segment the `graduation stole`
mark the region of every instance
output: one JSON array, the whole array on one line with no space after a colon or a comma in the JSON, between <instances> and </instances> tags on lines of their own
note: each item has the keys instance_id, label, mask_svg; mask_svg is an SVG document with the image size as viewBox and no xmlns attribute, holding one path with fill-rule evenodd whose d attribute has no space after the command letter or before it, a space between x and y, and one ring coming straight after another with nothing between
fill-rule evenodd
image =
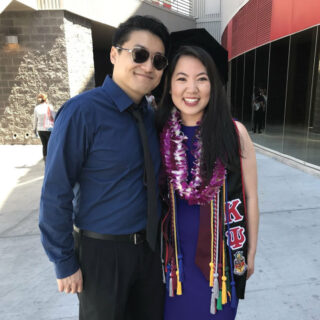
<instances>
[{"instance_id":1,"label":"graduation stole","mask_svg":"<svg viewBox=\"0 0 320 320\"><path fill-rule=\"evenodd\" d=\"M198 192L198 198L190 197L188 192L181 194L181 181L177 183L170 172L185 169L181 165L185 156L180 149L179 155L180 167L168 160L174 152L169 139L180 138L182 143L184 139L172 116L168 126L174 129L173 134L165 127L161 136L161 146L164 166L168 177L169 201L169 209L162 222L163 247L164 251L163 258L163 266L165 273L165 280L170 297L183 294L184 273L183 268L183 253L180 246L178 225L177 220L176 195L188 200L189 204L200 204L200 221L195 262L200 269L212 289L210 311L213 315L218 310L222 310L224 304L231 300L231 306L236 307L236 300L244 297L246 278L247 241L246 220L246 210L244 190L242 179L241 159L240 154L237 162L232 170L221 170L221 166L216 166L210 184L215 187L210 189L210 200L205 203ZM184 185L187 192L192 180L189 185ZM197 179L197 175L193 174L193 181ZM173 145L178 145L179 150L179 142L175 141ZM198 189L204 190L205 188L198 185ZM191 173L198 169L193 169Z\"/></svg>"}]
</instances>

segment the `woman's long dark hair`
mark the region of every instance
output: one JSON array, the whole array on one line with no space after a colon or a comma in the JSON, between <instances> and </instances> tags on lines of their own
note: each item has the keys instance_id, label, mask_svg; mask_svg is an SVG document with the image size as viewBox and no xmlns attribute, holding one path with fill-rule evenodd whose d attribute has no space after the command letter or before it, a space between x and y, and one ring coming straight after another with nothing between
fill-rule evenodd
<instances>
[{"instance_id":1,"label":"woman's long dark hair","mask_svg":"<svg viewBox=\"0 0 320 320\"><path fill-rule=\"evenodd\" d=\"M158 130L161 131L169 118L174 105L170 95L171 83L171 79L179 59L183 56L189 56L194 57L200 61L206 68L211 85L211 90L209 102L204 112L200 127L200 132L203 148L201 162L201 176L208 181L211 177L216 160L219 159L227 167L232 167L235 160L239 155L239 145L237 133L233 122L225 91L215 64L213 60L207 52L200 47L192 46L183 46L178 51L173 58L167 70L162 98L159 104L156 117Z\"/></svg>"}]
</instances>

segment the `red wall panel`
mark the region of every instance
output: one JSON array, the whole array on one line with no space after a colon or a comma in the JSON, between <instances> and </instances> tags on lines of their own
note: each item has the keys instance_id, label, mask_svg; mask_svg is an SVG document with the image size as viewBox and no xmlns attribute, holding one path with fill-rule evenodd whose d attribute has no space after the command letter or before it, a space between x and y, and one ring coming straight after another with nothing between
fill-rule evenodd
<instances>
[{"instance_id":1,"label":"red wall panel","mask_svg":"<svg viewBox=\"0 0 320 320\"><path fill-rule=\"evenodd\" d=\"M303 30L312 26L320 24L320 0L293 0L293 8L292 15L293 13L292 24L292 33Z\"/></svg>"},{"instance_id":2,"label":"red wall panel","mask_svg":"<svg viewBox=\"0 0 320 320\"><path fill-rule=\"evenodd\" d=\"M260 0L257 5L257 10L256 14L257 20L257 27L256 46L257 46L261 45L269 41L270 37L271 24L272 18L272 0Z\"/></svg>"},{"instance_id":3,"label":"red wall panel","mask_svg":"<svg viewBox=\"0 0 320 320\"><path fill-rule=\"evenodd\" d=\"M320 22L320 0L273 0L272 17L272 22L271 35L270 40L274 40L300 31L319 24Z\"/></svg>"},{"instance_id":4,"label":"red wall panel","mask_svg":"<svg viewBox=\"0 0 320 320\"><path fill-rule=\"evenodd\" d=\"M229 59L269 42L303 30L316 25L320 24L320 0L251 0L235 15L228 25L223 34L227 39L227 48L229 55ZM227 37L224 33L227 32Z\"/></svg>"},{"instance_id":5,"label":"red wall panel","mask_svg":"<svg viewBox=\"0 0 320 320\"><path fill-rule=\"evenodd\" d=\"M280 0L282 1L275 0L274 2L273 0L272 15L272 19L270 36L270 40L274 40L285 36L291 33L292 18L293 2L292 0Z\"/></svg>"}]
</instances>

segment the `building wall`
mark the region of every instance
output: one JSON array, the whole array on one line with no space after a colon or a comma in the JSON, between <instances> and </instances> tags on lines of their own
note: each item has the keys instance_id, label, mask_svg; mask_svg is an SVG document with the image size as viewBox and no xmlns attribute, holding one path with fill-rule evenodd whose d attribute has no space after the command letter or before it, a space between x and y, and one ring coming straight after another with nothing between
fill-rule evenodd
<instances>
[{"instance_id":1,"label":"building wall","mask_svg":"<svg viewBox=\"0 0 320 320\"><path fill-rule=\"evenodd\" d=\"M205 28L208 32L214 36L217 41L221 42L222 32L232 18L249 0L193 0L193 10L197 23L197 28Z\"/></svg>"},{"instance_id":2,"label":"building wall","mask_svg":"<svg viewBox=\"0 0 320 320\"><path fill-rule=\"evenodd\" d=\"M194 28L196 27L196 20L192 16L188 16L177 13L173 11L162 9L155 5L149 3L141 2L140 0L140 5L137 9L134 14L146 15L150 15L154 16L164 23L170 32Z\"/></svg>"},{"instance_id":3,"label":"building wall","mask_svg":"<svg viewBox=\"0 0 320 320\"><path fill-rule=\"evenodd\" d=\"M274 0L252 0L241 9L230 22L226 30L223 42L229 50L231 77L230 92L233 116L242 121L249 131L254 142L261 146L272 150L286 156L292 157L308 166L314 166L320 168L320 47L320 2L306 0L303 8L302 3L294 0L286 0L280 3ZM262 114L262 134L257 134L259 130L254 130L257 116L253 108L253 99L257 94L258 88L265 93L266 101L266 106ZM287 15L280 24L280 11L284 17L284 9L283 5L287 5Z\"/></svg>"},{"instance_id":4,"label":"building wall","mask_svg":"<svg viewBox=\"0 0 320 320\"><path fill-rule=\"evenodd\" d=\"M119 0L115 1L97 0L70 0L66 1L48 0L39 0L39 9L63 9L83 17L114 27L118 27L119 24L135 14L139 14L144 15L148 14L156 17L164 23L170 31L177 31L182 29L195 28L196 24L195 19L184 10L179 10L179 6L179 2L185 2L180 4L181 8L188 8L192 0L180 0L172 4L171 9L164 9L163 5L163 1L143 0ZM21 2L25 2L27 0L21 0ZM179 12L184 12L184 14L180 14Z\"/></svg>"},{"instance_id":5,"label":"building wall","mask_svg":"<svg viewBox=\"0 0 320 320\"><path fill-rule=\"evenodd\" d=\"M90 24L62 11L17 11L15 12L3 12L0 16L0 120L0 144L31 144L40 142L33 137L32 127L33 123L33 111L36 104L36 97L39 92L47 93L50 101L56 110L72 95L80 92L85 88L93 88L94 84L88 75L92 75L93 58L92 53L92 43L90 43ZM19 44L18 48L11 48L5 44L5 37L8 33L18 35ZM83 32L86 37L77 42L77 52L73 52L74 42ZM70 86L69 78L76 79L76 85ZM83 28L88 30L84 33Z\"/></svg>"},{"instance_id":6,"label":"building wall","mask_svg":"<svg viewBox=\"0 0 320 320\"><path fill-rule=\"evenodd\" d=\"M109 26L116 26L133 14L150 15L155 16L165 24L170 31L174 31L196 27L195 19L190 15L167 9L161 7L151 1L147 2L139 0L121 0L114 2L110 5L109 1L95 0L88 1L84 0L61 1L55 0L8 0L0 4L0 144L26 144L40 143L33 135L33 111L39 91L47 93L50 101L56 110L69 98L79 93L95 86L94 73L94 62L93 51L105 46L92 41L93 25L99 21ZM4 38L8 35L14 35L18 36L19 45L14 47L6 44ZM98 41L110 41L101 34Z\"/></svg>"},{"instance_id":7,"label":"building wall","mask_svg":"<svg viewBox=\"0 0 320 320\"><path fill-rule=\"evenodd\" d=\"M67 60L69 85L71 97L79 93L89 89L95 87L94 74L94 69L93 48L91 26L90 21L83 18L67 12L65 12L64 19L64 24L66 48L66 52Z\"/></svg>"},{"instance_id":8,"label":"building wall","mask_svg":"<svg viewBox=\"0 0 320 320\"><path fill-rule=\"evenodd\" d=\"M221 38L221 0L194 0L193 9L194 15L196 19L197 28L205 28L220 44Z\"/></svg>"},{"instance_id":9,"label":"building wall","mask_svg":"<svg viewBox=\"0 0 320 320\"><path fill-rule=\"evenodd\" d=\"M230 21L241 8L249 2L249 0L221 0L221 31L223 32Z\"/></svg>"},{"instance_id":10,"label":"building wall","mask_svg":"<svg viewBox=\"0 0 320 320\"><path fill-rule=\"evenodd\" d=\"M320 134L320 36L319 34L320 26L318 26L318 34L317 51L315 59L314 78L314 95L313 102L311 110L311 117L312 121L311 125L312 127L312 131L318 134Z\"/></svg>"},{"instance_id":11,"label":"building wall","mask_svg":"<svg viewBox=\"0 0 320 320\"><path fill-rule=\"evenodd\" d=\"M4 10L40 10L64 10L92 21L102 23L112 27L116 27L131 16L137 14L148 14L156 17L164 23L170 31L177 31L182 29L195 28L196 24L195 20L192 16L192 4L193 0L180 0L176 1L166 0L119 0L115 1L101 0L69 0L65 1L61 0L0 0L0 13Z\"/></svg>"},{"instance_id":12,"label":"building wall","mask_svg":"<svg viewBox=\"0 0 320 320\"><path fill-rule=\"evenodd\" d=\"M196 19L197 24L197 28L205 28L209 33L213 35L215 39L221 43L222 32L226 27L232 18L249 0L193 0L193 14Z\"/></svg>"},{"instance_id":13,"label":"building wall","mask_svg":"<svg viewBox=\"0 0 320 320\"><path fill-rule=\"evenodd\" d=\"M301 31L314 26L320 24L320 1L310 0L306 0L302 1L298 0L250 0L234 15L223 30L222 43L229 53L229 60L243 53L270 42Z\"/></svg>"}]
</instances>

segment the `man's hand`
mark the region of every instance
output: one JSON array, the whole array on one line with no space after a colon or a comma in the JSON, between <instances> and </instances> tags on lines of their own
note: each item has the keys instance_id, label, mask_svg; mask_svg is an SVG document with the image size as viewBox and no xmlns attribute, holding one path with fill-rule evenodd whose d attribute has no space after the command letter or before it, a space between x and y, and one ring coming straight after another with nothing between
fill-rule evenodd
<instances>
[{"instance_id":1,"label":"man's hand","mask_svg":"<svg viewBox=\"0 0 320 320\"><path fill-rule=\"evenodd\" d=\"M61 292L70 293L78 293L82 292L83 286L83 282L82 273L80 269L78 271L71 275L65 278L61 279L57 279L58 286L58 290Z\"/></svg>"}]
</instances>

